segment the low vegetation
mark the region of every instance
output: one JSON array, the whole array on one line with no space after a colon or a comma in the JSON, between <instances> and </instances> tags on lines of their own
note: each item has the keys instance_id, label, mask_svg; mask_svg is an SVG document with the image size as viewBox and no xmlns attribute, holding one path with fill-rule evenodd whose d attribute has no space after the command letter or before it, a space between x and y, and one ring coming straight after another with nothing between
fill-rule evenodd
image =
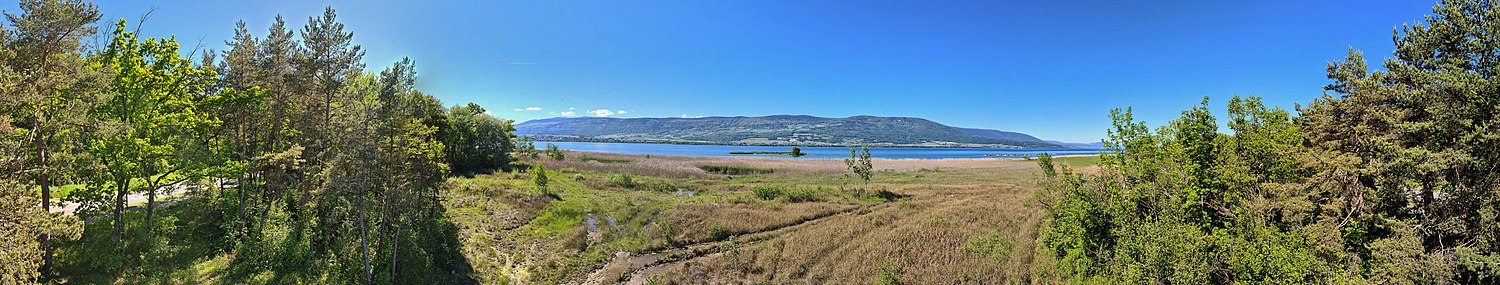
<instances>
[{"instance_id":1,"label":"low vegetation","mask_svg":"<svg viewBox=\"0 0 1500 285\"><path fill-rule=\"evenodd\" d=\"M701 165L697 167L708 173L730 175L741 175L764 174L774 173L774 169L761 168L746 166L720 165Z\"/></svg>"},{"instance_id":2,"label":"low vegetation","mask_svg":"<svg viewBox=\"0 0 1500 285\"><path fill-rule=\"evenodd\" d=\"M576 159L580 161L589 161L603 163L628 163L632 161L623 159L614 159L593 157L585 154L581 154L577 156L576 155Z\"/></svg>"}]
</instances>

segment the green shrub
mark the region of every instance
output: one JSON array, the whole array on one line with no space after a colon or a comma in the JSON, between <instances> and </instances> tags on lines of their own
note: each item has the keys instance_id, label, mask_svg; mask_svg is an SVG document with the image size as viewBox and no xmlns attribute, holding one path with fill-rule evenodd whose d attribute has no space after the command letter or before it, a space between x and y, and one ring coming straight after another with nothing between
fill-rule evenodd
<instances>
[{"instance_id":1,"label":"green shrub","mask_svg":"<svg viewBox=\"0 0 1500 285\"><path fill-rule=\"evenodd\" d=\"M762 200L773 200L781 196L783 192L781 188L779 187L768 185L758 185L752 188L753 195L758 198Z\"/></svg>"},{"instance_id":2,"label":"green shrub","mask_svg":"<svg viewBox=\"0 0 1500 285\"><path fill-rule=\"evenodd\" d=\"M1012 243L1010 239L998 232L994 232L987 234L974 236L969 238L964 251L971 254L987 257L996 261L1002 262L1008 259Z\"/></svg>"},{"instance_id":3,"label":"green shrub","mask_svg":"<svg viewBox=\"0 0 1500 285\"><path fill-rule=\"evenodd\" d=\"M629 174L620 173L610 175L606 181L606 185L619 187L630 188L635 188L637 184L633 176Z\"/></svg>"},{"instance_id":4,"label":"green shrub","mask_svg":"<svg viewBox=\"0 0 1500 285\"><path fill-rule=\"evenodd\" d=\"M550 143L546 145L546 151L547 155L555 160L564 160L565 156L564 152L558 148L555 144L550 144Z\"/></svg>"},{"instance_id":5,"label":"green shrub","mask_svg":"<svg viewBox=\"0 0 1500 285\"><path fill-rule=\"evenodd\" d=\"M905 284L902 279L902 275L904 275L905 271L903 267L884 261L876 263L876 266L880 272L876 280L876 284L890 285Z\"/></svg>"},{"instance_id":6,"label":"green shrub","mask_svg":"<svg viewBox=\"0 0 1500 285\"><path fill-rule=\"evenodd\" d=\"M676 191L678 187L670 182L655 180L647 180L643 181L636 181L635 184L638 190L650 191L668 193Z\"/></svg>"},{"instance_id":7,"label":"green shrub","mask_svg":"<svg viewBox=\"0 0 1500 285\"><path fill-rule=\"evenodd\" d=\"M792 203L813 202L822 201L822 198L814 190L807 188L803 188L797 190L785 192L784 194L787 201Z\"/></svg>"},{"instance_id":8,"label":"green shrub","mask_svg":"<svg viewBox=\"0 0 1500 285\"><path fill-rule=\"evenodd\" d=\"M698 167L706 172L711 173L729 175L739 175L762 174L767 174L775 172L771 169L758 168L745 166L734 166L712 165L702 165Z\"/></svg>"},{"instance_id":9,"label":"green shrub","mask_svg":"<svg viewBox=\"0 0 1500 285\"><path fill-rule=\"evenodd\" d=\"M603 163L627 163L631 160L616 159L612 159L598 158L592 157L585 155L579 155L576 160L583 161L593 161Z\"/></svg>"},{"instance_id":10,"label":"green shrub","mask_svg":"<svg viewBox=\"0 0 1500 285\"><path fill-rule=\"evenodd\" d=\"M709 232L710 240L723 240L729 238L732 234L730 230L726 226L719 224L714 224L710 226Z\"/></svg>"}]
</instances>

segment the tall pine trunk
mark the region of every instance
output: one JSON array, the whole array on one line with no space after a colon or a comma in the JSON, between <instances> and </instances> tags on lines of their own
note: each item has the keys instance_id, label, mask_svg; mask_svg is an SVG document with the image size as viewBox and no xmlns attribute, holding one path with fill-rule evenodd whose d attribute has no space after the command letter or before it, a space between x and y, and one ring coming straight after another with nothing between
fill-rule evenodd
<instances>
[{"instance_id":1,"label":"tall pine trunk","mask_svg":"<svg viewBox=\"0 0 1500 285\"><path fill-rule=\"evenodd\" d=\"M398 253L400 232L400 228L398 223L393 230L394 232L392 244L391 270L390 275L390 282L395 283L396 278Z\"/></svg>"},{"instance_id":2,"label":"tall pine trunk","mask_svg":"<svg viewBox=\"0 0 1500 285\"><path fill-rule=\"evenodd\" d=\"M38 165L40 169L37 179L37 183L41 188L41 206L44 212L50 212L50 181L47 157L48 155L40 133L34 134L34 144L38 159ZM50 242L51 235L49 230L40 234L39 241L44 253L42 258L43 263L39 270L41 275L44 279L51 275L53 249ZM38 126L39 120L35 115L33 118L33 126Z\"/></svg>"},{"instance_id":3,"label":"tall pine trunk","mask_svg":"<svg viewBox=\"0 0 1500 285\"><path fill-rule=\"evenodd\" d=\"M366 284L372 284L369 250L367 240L367 236L365 212L362 208L359 212L360 232L360 240L363 258L363 271L365 278Z\"/></svg>"}]
</instances>

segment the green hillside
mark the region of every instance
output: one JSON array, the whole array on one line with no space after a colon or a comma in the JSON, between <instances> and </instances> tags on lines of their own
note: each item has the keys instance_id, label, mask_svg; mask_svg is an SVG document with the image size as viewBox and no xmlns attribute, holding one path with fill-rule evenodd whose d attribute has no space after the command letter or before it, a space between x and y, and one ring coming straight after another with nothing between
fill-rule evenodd
<instances>
[{"instance_id":1,"label":"green hillside","mask_svg":"<svg viewBox=\"0 0 1500 285\"><path fill-rule=\"evenodd\" d=\"M948 147L1058 147L1056 145L1025 134L993 130L958 128L919 118L859 116L844 118L828 118L800 115L778 115L757 117L651 118L605 118L599 117L555 118L527 121L517 125L517 135L531 135L543 140L641 142L765 145L854 145Z\"/></svg>"}]
</instances>

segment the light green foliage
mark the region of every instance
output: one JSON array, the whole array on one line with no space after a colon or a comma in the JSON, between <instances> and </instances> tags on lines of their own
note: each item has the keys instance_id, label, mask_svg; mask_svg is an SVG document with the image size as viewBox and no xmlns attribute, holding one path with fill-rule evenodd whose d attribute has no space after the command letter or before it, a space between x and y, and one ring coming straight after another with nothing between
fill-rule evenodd
<instances>
[{"instance_id":1,"label":"light green foliage","mask_svg":"<svg viewBox=\"0 0 1500 285\"><path fill-rule=\"evenodd\" d=\"M752 191L753 195L762 200L773 200L779 197L783 194L783 190L779 187L774 186L770 185L757 185L752 187Z\"/></svg>"},{"instance_id":2,"label":"light green foliage","mask_svg":"<svg viewBox=\"0 0 1500 285\"><path fill-rule=\"evenodd\" d=\"M1010 258L1010 252L1012 245L1012 241L1004 235L1000 233L987 233L989 234L976 235L969 238L963 251L967 253L985 257L999 262L1003 262Z\"/></svg>"},{"instance_id":3,"label":"light green foliage","mask_svg":"<svg viewBox=\"0 0 1500 285\"><path fill-rule=\"evenodd\" d=\"M546 145L545 153L550 157L555 160L561 160L565 159L565 153L561 150L554 144L550 143Z\"/></svg>"},{"instance_id":4,"label":"light green foliage","mask_svg":"<svg viewBox=\"0 0 1500 285\"><path fill-rule=\"evenodd\" d=\"M617 174L612 174L608 177L606 181L606 185L628 188L633 188L637 186L637 183L632 175L627 173L619 173Z\"/></svg>"},{"instance_id":5,"label":"light green foliage","mask_svg":"<svg viewBox=\"0 0 1500 285\"><path fill-rule=\"evenodd\" d=\"M855 148L850 147L850 157L844 160L847 168L857 177L864 182L865 187L861 188L861 192L866 189L873 175L873 168L871 156L868 147L862 146L857 153Z\"/></svg>"},{"instance_id":6,"label":"light green foliage","mask_svg":"<svg viewBox=\"0 0 1500 285\"><path fill-rule=\"evenodd\" d=\"M116 238L123 242L121 215L126 195L138 190L149 191L154 199L156 179L145 189L131 189L129 181L137 177L149 177L176 172L193 173L202 166L202 160L191 156L203 153L196 138L208 133L219 124L218 120L198 110L199 102L210 95L207 89L216 77L215 70L193 66L191 61L180 56L176 40L153 38L142 41L127 29L122 18L116 23L112 41L103 52L92 59L96 68L105 70L112 75L109 90L112 96L89 111L89 116L99 122L99 130L88 139L88 151L102 163L101 177L91 180L87 191L75 191L71 193L88 195L79 198L92 202L92 209L101 209L108 190L113 192ZM148 207L148 226L151 212Z\"/></svg>"},{"instance_id":7,"label":"light green foliage","mask_svg":"<svg viewBox=\"0 0 1500 285\"><path fill-rule=\"evenodd\" d=\"M535 145L535 139L530 136L522 136L516 144L516 151L520 157L523 157L531 159L536 159L540 157L540 152Z\"/></svg>"}]
</instances>

